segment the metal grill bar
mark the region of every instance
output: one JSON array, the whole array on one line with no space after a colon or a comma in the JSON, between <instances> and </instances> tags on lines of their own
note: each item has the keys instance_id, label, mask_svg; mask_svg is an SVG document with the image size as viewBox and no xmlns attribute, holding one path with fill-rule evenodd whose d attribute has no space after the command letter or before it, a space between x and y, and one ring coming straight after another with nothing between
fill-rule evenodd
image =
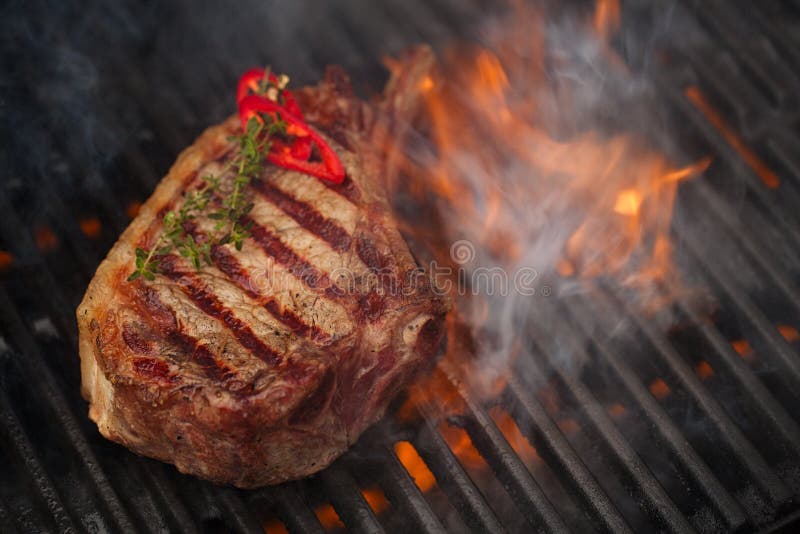
<instances>
[{"instance_id":1,"label":"metal grill bar","mask_svg":"<svg viewBox=\"0 0 800 534\"><path fill-rule=\"evenodd\" d=\"M357 485L350 475L337 462L317 476L320 480L336 511L342 520L349 528L356 529L360 532L371 533L381 533L385 531L364 499Z\"/></svg>"},{"instance_id":2,"label":"metal grill bar","mask_svg":"<svg viewBox=\"0 0 800 534\"><path fill-rule=\"evenodd\" d=\"M170 528L177 529L186 534L199 534L200 532L196 519L186 506L178 494L175 486L167 477L165 470L166 466L158 465L152 465L150 468L143 470L145 475L149 480L148 488L153 488L153 490L162 504L161 509L168 511L170 515L174 518L174 523Z\"/></svg>"},{"instance_id":3,"label":"metal grill bar","mask_svg":"<svg viewBox=\"0 0 800 534\"><path fill-rule=\"evenodd\" d=\"M682 91L689 84L676 84L675 80L665 75L657 75L657 83L680 115L686 118L694 129L700 132L703 138L709 142L715 154L721 156L729 165L731 169L735 169L735 174L746 179L747 190L764 206L778 205L782 203L781 197L775 195L765 187L760 179L745 163L740 156L725 140L717 129L709 123L699 110L692 105L685 97ZM789 239L796 240L799 227L797 222L786 216L780 217L770 217L771 223L778 227ZM782 215L789 215L793 212L790 206L786 206L780 211Z\"/></svg>"},{"instance_id":4,"label":"metal grill bar","mask_svg":"<svg viewBox=\"0 0 800 534\"><path fill-rule=\"evenodd\" d=\"M746 391L752 400L751 404L758 407L762 418L770 422L774 433L781 434L782 438L793 450L795 454L800 453L800 428L797 424L758 379L720 334L703 320L691 306L679 303L681 309L697 327L706 339L713 347L728 371L736 378L742 391Z\"/></svg>"},{"instance_id":5,"label":"metal grill bar","mask_svg":"<svg viewBox=\"0 0 800 534\"><path fill-rule=\"evenodd\" d=\"M703 224L710 224L739 247L782 293L780 299L800 311L800 295L794 277L800 261L794 249L784 253L789 263L782 265L769 255L774 244L783 239L800 247L800 221L791 211L798 196L792 190L766 191L755 173L743 168L740 157L681 93L688 81L713 90L734 107L740 131L756 138L775 123L779 129L761 144L795 173L783 182L795 186L800 165L793 153L799 145L784 123L795 117L797 78L787 64L800 64L794 45L762 14L768 9L759 3L752 15L778 53L773 57L763 43L741 43L736 33L744 21L740 12L721 2L686 0L716 42L726 45L729 55L714 65L713 73L703 73L698 60L691 76L662 78L675 106L730 167L748 180L748 192L758 203L747 207L749 225L744 225L714 188L706 183L692 184L694 202L712 207ZM87 480L77 482L93 487L92 501L122 530L172 529L199 532L198 511L220 515L229 529L260 531L254 498L268 501L291 530L323 531L306 500L305 489L322 487L348 527L380 532L382 526L343 464L354 470L363 464L355 453L315 479L248 494L192 481L199 491L177 485L182 478L169 468L130 456L117 463L104 458L72 414L85 406L66 391L74 386L53 372L53 362L26 325L19 307L20 293L4 288L0 293L0 322L10 341L24 356L21 366L36 390L33 402L45 404L63 427L63 441L80 456ZM160 79L166 86L158 107L149 99L152 89L146 65L112 71L149 125L153 125L164 155L178 152L208 121L208 105L234 81L238 68L229 57L255 58L272 48L268 38L254 44L246 36L260 33L262 18L273 35L285 30L269 7L261 3L228 47L212 47L208 65L210 78L201 90L182 71L184 65L179 54L165 54L160 65L167 70ZM398 50L410 36L434 41L454 34L476 14L479 6L447 0L418 8L393 1L385 8L342 3L325 7L313 20L334 22L316 33L315 23L300 28L300 40L326 42L330 49L312 49L297 70L315 76L323 58L336 54L378 72L370 57L378 42ZM522 381L512 380L504 397L516 422L569 492L583 505L597 529L618 532L630 527L576 450ZM610 365L671 453L729 528L747 528L741 508L687 442L675 422L645 389L636 372L611 345L586 328L592 321L582 306L566 306L558 312L560 318L573 318L582 326L565 328L587 340ZM471 439L534 527L567 529L547 497L547 488L532 476L485 409L461 389L469 407L462 420ZM655 478L608 418L588 385L555 365L558 376L610 451L609 455L645 502L645 511L661 526L678 531L692 528ZM77 343L73 312L81 288L71 289L58 282L58 270L47 263L52 259L37 251L13 200L0 193L1 240L12 244L18 263L30 272L21 278L37 300L36 310L52 318L69 347ZM756 482L776 505L789 500L790 473L781 481L745 436L660 333L642 332L657 351L660 359L716 424L738 462L748 466L747 483ZM677 233L717 294L724 295L765 341L764 359L777 364L788 387L800 385L800 367L795 350L777 332L764 310L742 291L746 284L741 274L719 269L697 236L678 228ZM800 440L797 422L751 369L734 353L719 330L702 322L691 307L680 305L745 395L760 424L769 428L796 467ZM439 433L432 417L426 417L420 434L409 437L436 476L437 483L467 525L480 530L501 531L502 524ZM59 479L48 474L16 413L14 401L0 390L1 439L22 458L36 492L59 528L72 526L75 505L59 493ZM75 223L80 207L70 205L59 189L47 181L38 193L47 203L46 219L52 222L61 244L60 256L76 266L87 281L103 251L85 239ZM384 468L379 477L396 511L411 515L417 529L440 532L439 518L390 450L372 452ZM127 224L107 181L96 176L85 196L117 234ZM134 147L120 156L120 162L135 171L137 193L147 194L161 174L154 170L151 156ZM14 532L12 512L0 502L0 530ZM625 318L631 313L608 291L604 305ZM376 22L365 28L353 26L363 8ZM87 176L94 170L71 160L77 174ZM143 483L140 495L132 495L127 479ZM193 18L187 27L200 35L206 30ZM76 160L68 146L56 146L68 159ZM136 6L121 7L123 16L135 16ZM179 8L190 11L196 6L187 2ZM541 373L550 367L535 363Z\"/></svg>"},{"instance_id":6,"label":"metal grill bar","mask_svg":"<svg viewBox=\"0 0 800 534\"><path fill-rule=\"evenodd\" d=\"M485 410L472 399L457 379L457 375L454 370L448 368L447 362L442 362L441 366L468 408L460 422L469 435L476 448L496 472L497 476L532 527L552 532L567 532L568 529L541 489L517 456L510 445Z\"/></svg>"},{"instance_id":7,"label":"metal grill bar","mask_svg":"<svg viewBox=\"0 0 800 534\"><path fill-rule=\"evenodd\" d=\"M723 207L721 200L705 182L692 183L694 193L696 191L696 200L686 206L698 207L702 205L707 209L706 213L714 215L715 221L706 222L698 216L695 220L695 224L713 225L715 232L710 229L706 232L690 231L681 228L677 230L678 235L687 239L695 239L696 243L702 234L713 235L723 229L728 230L727 235L736 235L753 263L763 268L769 275L771 279L796 308L800 309L800 294L795 283L790 279L785 267L774 260L768 247L772 245L777 247L778 243L773 240L768 241L764 239L766 232L761 232L762 239L757 241L753 232L745 227L767 228L768 224L755 214L750 214L747 225L743 225L741 219L737 219L730 209ZM794 260L797 256L790 250L782 255ZM704 213L697 210L695 213ZM791 266L796 267L798 263Z\"/></svg>"},{"instance_id":8,"label":"metal grill bar","mask_svg":"<svg viewBox=\"0 0 800 534\"><path fill-rule=\"evenodd\" d=\"M608 347L605 341L594 337L592 341L604 358L612 367L649 420L653 422L665 443L697 484L703 493L725 519L730 528L737 529L744 523L745 518L740 507L691 446L681 432L632 370L613 348ZM586 315L590 312L585 306L572 306L568 313L578 318L583 327L585 335L591 335L592 318ZM754 448L746 442L736 444L748 450L738 452L740 460ZM604 305L603 308L593 310L592 314L610 312ZM722 414L728 428L733 424ZM717 407L717 416L722 411ZM762 468L767 469L765 463Z\"/></svg>"},{"instance_id":9,"label":"metal grill bar","mask_svg":"<svg viewBox=\"0 0 800 534\"><path fill-rule=\"evenodd\" d=\"M14 413L5 391L0 386L0 416L2 423L0 430L0 436L4 435L13 443L17 450L18 456L28 473L31 480L35 486L51 515L56 527L61 531L75 530L75 525L62 504L62 499L37 457L29 438Z\"/></svg>"},{"instance_id":10,"label":"metal grill bar","mask_svg":"<svg viewBox=\"0 0 800 534\"><path fill-rule=\"evenodd\" d=\"M106 475L101 474L98 467L100 464L90 456L86 456L82 451L87 447L83 433L77 427L74 420L64 420L63 414L72 414L66 411L65 399L61 398L54 402L60 406L56 412L65 428L72 444L76 449L95 480L98 492L105 500L109 501L107 505L114 516L121 513L117 522L121 527L129 524L130 519L126 512L117 512L124 510L110 484ZM42 302L47 302L48 298L58 312L56 315L58 319L65 320L73 315L71 306L67 305L59 287L55 282L48 269L42 267L44 262L30 241L23 236L17 238L23 251L22 258L26 252L34 257L34 265L40 266L40 274L35 283L44 282ZM62 329L73 344L77 344L77 333L72 320L65 325L62 324ZM9 330L13 334L19 334L25 329L19 317L15 314ZM25 337L26 342L29 348L22 349L25 354L30 354L29 350L35 346L35 341L29 337ZM6 294L1 294L5 300L2 304L3 309L14 310ZM144 492L141 497L153 504L152 496ZM8 218L14 218L14 211L9 208L5 211ZM0 194L0 207L6 207L4 196ZM59 386L54 383L51 385L60 396ZM38 368L31 372L31 376L38 376ZM168 510L179 511L180 508L169 506ZM166 515L162 510L158 515L162 516ZM186 528L190 528L190 523L186 523ZM51 398L46 393L45 398ZM76 436L81 440L76 442Z\"/></svg>"},{"instance_id":11,"label":"metal grill bar","mask_svg":"<svg viewBox=\"0 0 800 534\"><path fill-rule=\"evenodd\" d=\"M655 329L652 325L641 319L641 315L630 316L681 383L706 413L709 419L718 429L730 448L735 452L739 460L770 499L777 504L784 502L789 498L790 492L773 472L759 453L726 414L722 407L702 384L694 372L674 349ZM633 311L623 303L629 314Z\"/></svg>"},{"instance_id":12,"label":"metal grill bar","mask_svg":"<svg viewBox=\"0 0 800 534\"><path fill-rule=\"evenodd\" d=\"M751 9L729 9L726 4L715 0L707 1L690 0L689 4L694 14L701 20L703 25L718 38L717 42L723 43L734 52L738 60L757 76L762 83L767 85L773 94L777 95L777 102L789 111L798 109L796 100L797 94L796 90L800 85L796 74L790 69L764 45L769 41L765 39L742 39L742 36L752 35L752 25L749 19ZM782 32L766 33L771 41L779 37ZM743 20L740 15L747 11L748 20Z\"/></svg>"},{"instance_id":13,"label":"metal grill bar","mask_svg":"<svg viewBox=\"0 0 800 534\"><path fill-rule=\"evenodd\" d=\"M300 532L314 534L322 534L324 531L316 517L310 509L297 489L295 483L288 483L273 488L258 490L257 495L268 500L274 500L279 517L286 525L290 532Z\"/></svg>"},{"instance_id":14,"label":"metal grill bar","mask_svg":"<svg viewBox=\"0 0 800 534\"><path fill-rule=\"evenodd\" d=\"M623 469L627 477L633 482L632 489L642 493L644 500L642 504L646 513L673 532L688 532L692 530L691 525L672 501L638 455L628 443L606 414L600 404L586 387L555 363L552 368L563 384L582 409L597 434L613 453L613 461ZM525 359L525 365L530 367L530 373L543 377L548 375L534 357ZM568 350L577 355L581 355L584 350L571 340L562 340L570 344ZM536 336L535 341L545 355L550 352L546 345L541 347L542 341Z\"/></svg>"},{"instance_id":15,"label":"metal grill bar","mask_svg":"<svg viewBox=\"0 0 800 534\"><path fill-rule=\"evenodd\" d=\"M11 515L6 507L5 503L0 502L0 527L2 531L11 534L17 534L18 532L17 527L15 526Z\"/></svg>"},{"instance_id":16,"label":"metal grill bar","mask_svg":"<svg viewBox=\"0 0 800 534\"><path fill-rule=\"evenodd\" d=\"M507 401L514 416L521 423L519 426L549 465L558 465L562 482L573 491L586 506L587 511L593 518L598 526L608 532L619 533L632 531L628 525L559 429L546 413L542 406L531 396L517 379L512 377L508 380Z\"/></svg>"},{"instance_id":17,"label":"metal grill bar","mask_svg":"<svg viewBox=\"0 0 800 534\"><path fill-rule=\"evenodd\" d=\"M472 527L475 532L503 532L504 529L479 490L475 487L472 481L433 424L430 418L426 418L423 428L415 442L415 446L436 478L437 482L454 506L463 516L466 524Z\"/></svg>"},{"instance_id":18,"label":"metal grill bar","mask_svg":"<svg viewBox=\"0 0 800 534\"><path fill-rule=\"evenodd\" d=\"M8 325L6 331L12 334L22 353L26 355L24 362L29 371L30 382L39 391L59 420L93 482L109 513L119 528L125 531L135 531L133 523L129 514L122 504L107 475L102 469L100 463L79 428L77 421L69 410L67 401L59 389L36 344L27 334L27 329L21 321L3 288L0 292L0 313L2 313L2 321Z\"/></svg>"},{"instance_id":19,"label":"metal grill bar","mask_svg":"<svg viewBox=\"0 0 800 534\"><path fill-rule=\"evenodd\" d=\"M385 449L380 456L387 458L382 462L383 468L382 485L390 501L399 506L404 516L409 518L421 532L444 533L445 530L422 494L400 462L393 450Z\"/></svg>"},{"instance_id":20,"label":"metal grill bar","mask_svg":"<svg viewBox=\"0 0 800 534\"><path fill-rule=\"evenodd\" d=\"M791 377L792 381L796 383L800 380L800 360L786 342L777 332L764 315L758 308L731 279L725 266L712 264L702 251L701 244L695 242L692 238L685 241L692 253L692 257L702 266L705 272L713 272L714 276L705 278L711 283L711 287L720 287L722 291L737 307L745 318L756 328L758 333L767 343L771 349L770 355L774 357L776 364Z\"/></svg>"},{"instance_id":21,"label":"metal grill bar","mask_svg":"<svg viewBox=\"0 0 800 534\"><path fill-rule=\"evenodd\" d=\"M251 509L247 507L235 490L231 488L214 488L212 498L219 502L222 507L224 516L227 520L226 525L234 528L238 532L258 534L264 533L259 521Z\"/></svg>"}]
</instances>

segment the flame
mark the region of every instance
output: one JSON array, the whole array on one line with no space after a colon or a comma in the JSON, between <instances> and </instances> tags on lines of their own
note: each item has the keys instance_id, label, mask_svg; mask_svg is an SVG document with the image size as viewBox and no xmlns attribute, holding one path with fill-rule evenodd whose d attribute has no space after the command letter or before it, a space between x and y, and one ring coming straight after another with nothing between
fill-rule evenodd
<instances>
[{"instance_id":1,"label":"flame","mask_svg":"<svg viewBox=\"0 0 800 534\"><path fill-rule=\"evenodd\" d=\"M468 434L463 428L443 422L439 425L439 429L445 441L453 453L459 460L463 466L475 469L483 469L487 465L484 459L474 446Z\"/></svg>"},{"instance_id":2,"label":"flame","mask_svg":"<svg viewBox=\"0 0 800 534\"><path fill-rule=\"evenodd\" d=\"M598 0L595 10L593 21L593 28L596 34L604 39L610 38L619 25L621 14L619 0Z\"/></svg>"},{"instance_id":3,"label":"flame","mask_svg":"<svg viewBox=\"0 0 800 534\"><path fill-rule=\"evenodd\" d=\"M391 185L397 192L395 198L433 199L444 219L439 235L452 242L463 237L478 245L484 264L509 266L532 265L538 270L559 272L562 276L585 280L602 276L616 278L623 286L641 289L659 284L668 288L680 288L672 261L671 218L678 184L705 171L712 161L708 157L687 166L676 166L634 134L570 126L571 106L577 106L570 92L553 86L547 71L549 61L567 61L548 48L545 25L538 14L522 7L491 48L463 48L446 52L441 63L417 82L423 104L423 130L433 146L428 156L400 155ZM619 0L600 0L586 28L594 33L594 45L609 64L620 60L605 43L620 24ZM430 223L414 220L402 223L403 230L427 245L439 263L448 263L447 250L433 239ZM387 64L396 76L403 71L402 61L391 61ZM537 247L549 252L529 259ZM555 227L559 232L554 238L545 238Z\"/></svg>"},{"instance_id":4,"label":"flame","mask_svg":"<svg viewBox=\"0 0 800 534\"><path fill-rule=\"evenodd\" d=\"M420 412L426 410L427 406L434 405L443 413L457 413L463 410L463 400L459 393L442 371L438 367L429 374L420 377L419 381L414 383L408 390L408 396L394 415L404 422L409 422L418 419ZM450 354L449 350L445 358Z\"/></svg>"},{"instance_id":5,"label":"flame","mask_svg":"<svg viewBox=\"0 0 800 534\"><path fill-rule=\"evenodd\" d=\"M682 287L673 260L672 219L678 186L708 170L712 158L676 163L655 148L644 135L606 124L594 106L606 111L606 94L591 95L600 102L586 102L578 87L555 83L552 68L569 71L573 56L585 53L596 70L627 83L633 75L608 43L620 24L621 10L619 0L600 0L582 27L594 35L579 45L579 54L559 49L559 36L549 39L549 22L512 0L520 10L501 33L484 39L487 46L449 50L435 67L421 74L399 60L386 61L396 83L410 77L423 105L409 150L401 150L404 138L393 139L388 183L392 198L413 199L422 207L400 221L401 229L442 266L530 268L549 276L552 272L581 283L607 277L646 296L645 310L655 310L666 302L655 300L659 294L670 301ZM448 318L447 350L436 370L413 388L396 415L404 424L413 421L419 414L440 416L438 429L460 463L473 470L486 470L487 464L464 429L447 421L446 415L463 413L463 388L473 397L493 397L506 386L509 359L523 351L514 331L507 336L503 303L485 294L452 294L457 307ZM492 407L490 415L513 448L530 465L539 461L538 453L506 410ZM411 443L400 441L394 451L421 490L428 491L437 481ZM539 388L535 393L565 435L583 432L578 419L559 413L558 387ZM462 239L473 244L477 253L467 266L449 255L451 244ZM672 394L665 380L655 379L649 391L660 400ZM610 402L607 411L612 418L620 419L631 413L621 402ZM484 352L482 333L503 339ZM714 374L707 361L696 370L703 379ZM418 215L434 212L433 220ZM411 117L396 122L413 123Z\"/></svg>"},{"instance_id":6,"label":"flame","mask_svg":"<svg viewBox=\"0 0 800 534\"><path fill-rule=\"evenodd\" d=\"M394 444L395 452L399 460L412 478L419 489L423 493L428 491L436 485L436 478L427 466L425 462L411 443L407 441L400 441Z\"/></svg>"},{"instance_id":7,"label":"flame","mask_svg":"<svg viewBox=\"0 0 800 534\"><path fill-rule=\"evenodd\" d=\"M541 461L537 450L522 433L513 417L505 410L496 406L491 409L489 413L496 424L517 455L528 465L532 465Z\"/></svg>"},{"instance_id":8,"label":"flame","mask_svg":"<svg viewBox=\"0 0 800 534\"><path fill-rule=\"evenodd\" d=\"M462 428L443 421L439 426L440 432L451 450L463 466L477 470L487 469L488 465L483 457L475 447L468 433ZM489 410L489 414L499 429L516 453L526 464L531 465L540 461L539 454L522 433L513 417L505 410L496 406Z\"/></svg>"},{"instance_id":9,"label":"flame","mask_svg":"<svg viewBox=\"0 0 800 534\"><path fill-rule=\"evenodd\" d=\"M728 126L722 116L708 101L698 87L690 86L685 89L685 94L692 104L700 110L706 118L720 133L726 141L742 158L761 179L768 188L774 189L780 186L780 179L769 167L753 150L749 148L738 134Z\"/></svg>"},{"instance_id":10,"label":"flame","mask_svg":"<svg viewBox=\"0 0 800 534\"><path fill-rule=\"evenodd\" d=\"M641 194L637 191L633 189L627 189L618 193L613 210L622 215L634 216L638 215L640 206L643 200Z\"/></svg>"}]
</instances>

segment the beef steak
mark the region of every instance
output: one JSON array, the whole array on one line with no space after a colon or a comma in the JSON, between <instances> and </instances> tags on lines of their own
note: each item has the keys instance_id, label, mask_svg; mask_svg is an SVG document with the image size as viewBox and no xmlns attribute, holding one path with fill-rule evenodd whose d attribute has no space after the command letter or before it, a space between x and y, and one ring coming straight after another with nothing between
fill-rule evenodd
<instances>
[{"instance_id":1,"label":"beef steak","mask_svg":"<svg viewBox=\"0 0 800 534\"><path fill-rule=\"evenodd\" d=\"M90 403L89 413L103 435L141 454L175 464L179 470L214 481L249 488L306 476L325 467L351 445L366 427L381 417L389 401L435 353L441 339L446 306L421 273L393 221L382 183L381 133L387 131L387 117L412 105L416 84L429 59L429 51L420 48L407 56L405 67L396 67L383 104L371 106L355 98L341 69L330 68L321 84L296 92L307 119L336 151L348 173L343 185L331 185L314 177L265 164L260 178L251 185L255 205L249 216L252 226L240 252L228 244L211 248L212 265L197 270L176 253L163 258L155 280L126 281L133 267L135 247L150 248L161 230L163 213L180 207L185 192L197 187L206 174L217 174L238 149L228 138L240 129L236 116L207 130L180 157L99 267L78 310L83 395ZM214 222L199 220L190 230L200 239Z\"/></svg>"}]
</instances>

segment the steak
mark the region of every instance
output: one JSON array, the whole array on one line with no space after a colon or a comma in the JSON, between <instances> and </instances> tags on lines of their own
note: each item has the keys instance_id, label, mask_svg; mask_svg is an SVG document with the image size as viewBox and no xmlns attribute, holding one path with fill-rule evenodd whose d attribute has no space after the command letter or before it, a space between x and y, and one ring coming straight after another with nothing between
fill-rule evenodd
<instances>
[{"instance_id":1,"label":"steak","mask_svg":"<svg viewBox=\"0 0 800 534\"><path fill-rule=\"evenodd\" d=\"M259 178L250 184L254 206L247 216L250 229L240 251L231 244L211 246L210 265L197 269L175 252L161 258L155 279L129 281L137 247L150 248L163 228L163 214L181 207L186 192L198 188L206 174L219 175L239 148L229 137L241 131L237 116L205 131L179 158L101 264L78 309L83 396L90 402L89 415L104 436L140 454L175 464L179 470L216 482L249 488L307 476L327 466L383 414L389 401L437 351L442 338L446 303L417 265L395 224L385 192L387 145L394 127L413 108L419 83L432 61L429 49L417 48L393 65L393 74L381 103L368 104L355 97L343 70L330 66L320 84L295 92L307 121L333 147L346 169L346 180L338 185L265 163ZM214 221L198 221L189 229L200 241Z\"/></svg>"}]
</instances>

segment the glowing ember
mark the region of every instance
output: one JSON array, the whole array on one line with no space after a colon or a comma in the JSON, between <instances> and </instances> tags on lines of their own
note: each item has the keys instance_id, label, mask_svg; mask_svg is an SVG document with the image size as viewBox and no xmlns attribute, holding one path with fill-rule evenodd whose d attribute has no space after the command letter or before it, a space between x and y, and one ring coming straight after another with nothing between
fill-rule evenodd
<instances>
[{"instance_id":1,"label":"glowing ember","mask_svg":"<svg viewBox=\"0 0 800 534\"><path fill-rule=\"evenodd\" d=\"M138 214L141 208L141 202L131 202L126 208L126 214L131 218L135 218Z\"/></svg>"},{"instance_id":2,"label":"glowing ember","mask_svg":"<svg viewBox=\"0 0 800 534\"><path fill-rule=\"evenodd\" d=\"M800 332L795 328L791 326L787 325L777 325L777 328L782 337L788 342L794 342L800 339Z\"/></svg>"},{"instance_id":3,"label":"glowing ember","mask_svg":"<svg viewBox=\"0 0 800 534\"><path fill-rule=\"evenodd\" d=\"M289 532L285 525L277 519L273 518L266 522L263 526L264 530L266 534L288 534Z\"/></svg>"},{"instance_id":4,"label":"glowing ember","mask_svg":"<svg viewBox=\"0 0 800 534\"><path fill-rule=\"evenodd\" d=\"M748 341L744 339L739 339L741 340L736 340L731 343L732 348L744 359L748 360L752 359L753 355L753 351L752 347Z\"/></svg>"},{"instance_id":5,"label":"glowing ember","mask_svg":"<svg viewBox=\"0 0 800 534\"><path fill-rule=\"evenodd\" d=\"M625 415L627 410L622 404L618 403L614 403L613 405L608 408L608 412L611 417L617 419L621 418Z\"/></svg>"},{"instance_id":6,"label":"glowing ember","mask_svg":"<svg viewBox=\"0 0 800 534\"><path fill-rule=\"evenodd\" d=\"M713 369L709 363L705 361L701 361L696 365L695 369L698 376L703 380L710 378L714 373Z\"/></svg>"},{"instance_id":7,"label":"glowing ember","mask_svg":"<svg viewBox=\"0 0 800 534\"><path fill-rule=\"evenodd\" d=\"M581 430L576 420L570 418L566 418L557 421L556 423L560 430L566 434L574 434Z\"/></svg>"},{"instance_id":8,"label":"glowing ember","mask_svg":"<svg viewBox=\"0 0 800 534\"><path fill-rule=\"evenodd\" d=\"M47 226L39 226L34 229L34 239L37 247L42 251L49 251L55 249L58 245L58 239L52 230Z\"/></svg>"},{"instance_id":9,"label":"glowing ember","mask_svg":"<svg viewBox=\"0 0 800 534\"><path fill-rule=\"evenodd\" d=\"M395 444L394 449L398 458L417 486L423 493L426 492L436 485L436 481L435 477L419 454L411 443L407 441L400 441Z\"/></svg>"},{"instance_id":10,"label":"glowing ember","mask_svg":"<svg viewBox=\"0 0 800 534\"><path fill-rule=\"evenodd\" d=\"M13 265L14 258L12 254L6 251L0 251L0 270L5 270L9 268Z\"/></svg>"},{"instance_id":11,"label":"glowing ember","mask_svg":"<svg viewBox=\"0 0 800 534\"><path fill-rule=\"evenodd\" d=\"M99 236L102 228L100 220L94 217L89 218L84 218L79 221L79 226L83 234L91 238L95 238Z\"/></svg>"},{"instance_id":12,"label":"glowing ember","mask_svg":"<svg viewBox=\"0 0 800 534\"><path fill-rule=\"evenodd\" d=\"M377 514L381 513L389 507L389 503L383 491L377 487L370 487L362 490L362 495L372 510Z\"/></svg>"},{"instance_id":13,"label":"glowing ember","mask_svg":"<svg viewBox=\"0 0 800 534\"><path fill-rule=\"evenodd\" d=\"M317 518L326 531L338 530L344 528L344 524L331 504L325 504L315 508L314 512Z\"/></svg>"},{"instance_id":14,"label":"glowing ember","mask_svg":"<svg viewBox=\"0 0 800 534\"><path fill-rule=\"evenodd\" d=\"M662 379L658 378L651 383L649 388L654 397L660 400L662 400L669 396L671 392L669 387Z\"/></svg>"}]
</instances>

